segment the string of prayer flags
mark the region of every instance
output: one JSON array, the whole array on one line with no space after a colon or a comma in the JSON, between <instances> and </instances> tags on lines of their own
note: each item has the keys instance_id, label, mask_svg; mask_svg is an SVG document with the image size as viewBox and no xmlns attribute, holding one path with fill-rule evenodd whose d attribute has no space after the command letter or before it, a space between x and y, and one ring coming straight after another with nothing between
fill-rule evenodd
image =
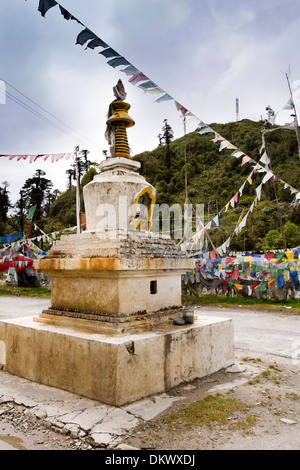
<instances>
[{"instance_id":1,"label":"string of prayer flags","mask_svg":"<svg viewBox=\"0 0 300 470\"><path fill-rule=\"evenodd\" d=\"M221 140L219 152L225 148L235 150L232 154L235 158L239 158L243 155L242 165L249 162L256 162L227 140L217 134L213 129L198 118L186 108L173 99L174 98L157 85L132 64L124 57L112 48L85 25L78 20L67 10L54 0L40 0L38 9L44 17L49 9L58 5L64 18L68 20L73 19L79 23L85 28L77 35L76 44L83 45L88 43L86 48L94 49L101 46L104 50L99 53L110 60L106 63L114 68L126 64L126 68L119 70L130 77L128 81L134 85L140 82L147 82L137 85L147 93L155 93L163 95L154 101L158 103L174 100L177 110L184 116L191 116L199 121L197 131L201 135L208 133L214 133L218 138L214 141ZM267 166L269 161L266 151L259 160ZM286 106L290 110L294 103L290 99ZM35 158L40 158L40 156L29 156L31 161L35 161ZM264 135L261 151L265 148ZM261 166L256 166L255 171L260 171ZM53 156L50 161L58 161ZM297 194L297 200L300 200L300 195ZM25 160L28 156L24 156ZM23 156L18 156L22 159ZM10 156L14 158L17 156ZM266 168L261 171L265 171Z\"/></svg>"},{"instance_id":2,"label":"string of prayer flags","mask_svg":"<svg viewBox=\"0 0 300 470\"><path fill-rule=\"evenodd\" d=\"M37 160L43 158L45 162L46 160L50 159L52 163L57 162L62 159L66 159L67 160L72 159L70 158L75 159L76 155L75 151L68 153L48 154L22 155L14 155L0 154L0 158L9 158L9 160L13 160L15 159L18 161L22 160L26 160L28 159L30 163L36 162Z\"/></svg>"},{"instance_id":3,"label":"string of prayer flags","mask_svg":"<svg viewBox=\"0 0 300 470\"><path fill-rule=\"evenodd\" d=\"M4 236L0 236L0 243L7 244L9 244L13 242L15 238L15 237L19 237L21 239L23 238L22 234L18 233L16 234L15 234Z\"/></svg>"}]
</instances>

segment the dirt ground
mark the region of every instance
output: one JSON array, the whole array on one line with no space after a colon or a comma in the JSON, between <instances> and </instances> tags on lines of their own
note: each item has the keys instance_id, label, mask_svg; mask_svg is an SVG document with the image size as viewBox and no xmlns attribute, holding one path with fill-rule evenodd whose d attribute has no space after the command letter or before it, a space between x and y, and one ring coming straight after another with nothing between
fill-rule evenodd
<instances>
[{"instance_id":1,"label":"dirt ground","mask_svg":"<svg viewBox=\"0 0 300 470\"><path fill-rule=\"evenodd\" d=\"M240 368L240 372L227 372L223 370L204 379L198 379L189 384L183 384L168 393L179 398L173 405L151 421L145 421L124 437L123 442L130 448L152 450L300 450L300 381L299 366L286 359L272 356L258 357L248 356L244 354L236 359L236 363ZM42 426L28 414L24 408L3 403L0 407L0 430L1 442L0 449L51 450L104 450L94 447L88 437L80 439L60 434ZM204 416L195 417L195 411L188 408L195 403L203 403L208 396L215 396L218 405L225 403L221 415L211 422L207 421L213 411L208 408ZM231 408L225 404L232 401L236 406Z\"/></svg>"},{"instance_id":2,"label":"dirt ground","mask_svg":"<svg viewBox=\"0 0 300 470\"><path fill-rule=\"evenodd\" d=\"M141 449L174 450L300 450L300 380L299 367L292 364L290 360L273 360L268 357L263 359L259 357L244 356L239 358L238 364L255 373L244 385L233 386L248 377L246 373L228 373L221 371L211 376L177 388L172 393L183 398L175 403L166 411L147 424L136 429L125 441L130 445ZM217 420L208 425L204 423L205 419L200 417L198 421L190 418L194 412L189 413L188 407L192 404L203 400L211 394L221 399L232 399L236 402L244 404L243 410L229 410L225 417L225 422Z\"/></svg>"}]
</instances>

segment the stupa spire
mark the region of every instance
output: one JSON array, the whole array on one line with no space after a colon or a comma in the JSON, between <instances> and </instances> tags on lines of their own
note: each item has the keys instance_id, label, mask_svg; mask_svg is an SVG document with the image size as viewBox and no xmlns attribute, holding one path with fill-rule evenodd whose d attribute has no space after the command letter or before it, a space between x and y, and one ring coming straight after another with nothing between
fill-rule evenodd
<instances>
[{"instance_id":1,"label":"stupa spire","mask_svg":"<svg viewBox=\"0 0 300 470\"><path fill-rule=\"evenodd\" d=\"M130 105L124 101L127 95L125 89L121 80L119 80L116 86L113 87L113 91L116 98L109 106L108 118L106 123L107 125L105 136L110 146L111 158L116 157L131 158L126 129L135 125L134 120L129 116L128 111L130 109Z\"/></svg>"}]
</instances>

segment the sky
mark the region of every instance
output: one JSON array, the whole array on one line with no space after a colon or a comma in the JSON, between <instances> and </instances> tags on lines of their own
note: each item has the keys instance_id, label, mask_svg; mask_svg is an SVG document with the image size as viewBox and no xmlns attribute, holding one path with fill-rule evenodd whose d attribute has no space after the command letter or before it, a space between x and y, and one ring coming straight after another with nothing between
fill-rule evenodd
<instances>
[{"instance_id":1,"label":"sky","mask_svg":"<svg viewBox=\"0 0 300 470\"><path fill-rule=\"evenodd\" d=\"M258 121L261 117L266 118L266 108L269 104L277 114L276 124L291 122L290 112L281 109L290 97L286 76L288 72L296 107L300 101L300 63L299 59L300 5L298 0L171 0L64 0L57 2L83 23L64 19L57 5L49 10L44 18L38 10L39 0L0 0L0 154L31 154L72 152L76 146L90 151L89 159L98 163L104 158L103 151L109 148L104 136L109 103L114 99L113 87L121 78L127 93L126 101L131 105L129 113L136 123L127 133L132 155L156 148L165 118L172 127L176 139L184 134L183 120L174 103L178 102L195 116L207 124L236 121L236 98L239 98L239 117ZM66 170L70 168L70 161L62 160L55 163L40 160L31 164L27 160L19 162L0 157L0 184L8 180L11 202L16 203L22 185L40 168L53 183L53 189L65 190L67 183ZM77 36L86 26L174 99L158 103L154 102L160 95L153 95L128 82L129 77L122 71L126 66L111 67L107 63L108 59L99 53L103 48L89 49L76 43ZM197 123L192 119L187 121L187 132L195 131Z\"/></svg>"}]
</instances>

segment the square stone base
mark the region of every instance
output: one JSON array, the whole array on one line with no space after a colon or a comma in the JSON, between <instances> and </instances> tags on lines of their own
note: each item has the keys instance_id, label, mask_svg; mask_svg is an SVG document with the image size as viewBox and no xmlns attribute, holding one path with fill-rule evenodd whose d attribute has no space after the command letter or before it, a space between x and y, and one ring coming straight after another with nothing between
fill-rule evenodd
<instances>
[{"instance_id":1,"label":"square stone base","mask_svg":"<svg viewBox=\"0 0 300 470\"><path fill-rule=\"evenodd\" d=\"M90 327L90 321L80 321L80 327L71 324L64 326L34 321L33 317L6 320L0 322L0 367L10 373L33 381L69 391L110 405L119 406L144 398L153 394L164 392L182 383L206 376L231 365L234 361L233 323L231 319L209 318L201 315L193 324L180 326L173 325L163 325L152 330L141 333L112 335L100 333Z\"/></svg>"}]
</instances>

